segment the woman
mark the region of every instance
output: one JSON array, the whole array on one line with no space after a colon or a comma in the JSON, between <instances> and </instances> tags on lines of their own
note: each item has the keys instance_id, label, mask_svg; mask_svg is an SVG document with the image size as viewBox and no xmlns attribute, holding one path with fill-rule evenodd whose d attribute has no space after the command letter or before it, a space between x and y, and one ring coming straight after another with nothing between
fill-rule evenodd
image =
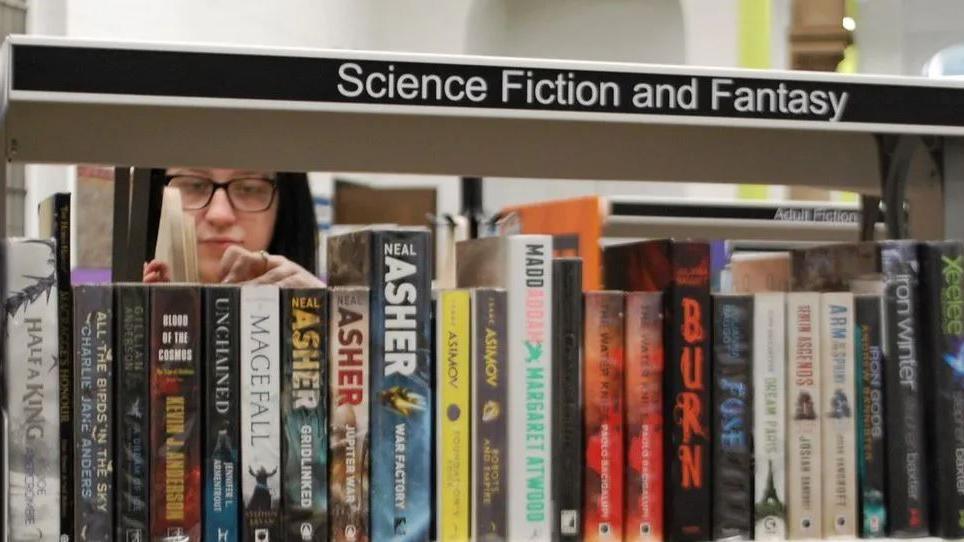
<instances>
[{"instance_id":1,"label":"woman","mask_svg":"<svg viewBox=\"0 0 964 542\"><path fill-rule=\"evenodd\" d=\"M312 201L305 174L287 173L271 174L259 171L211 168L172 168L153 172L164 177L165 184L179 189L185 214L195 219L198 248L198 267L201 283L232 283L275 284L287 287L315 287L324 285L314 274L317 258L317 230ZM150 283L170 281L170 270L165 262L154 260L144 265L143 280Z\"/></svg>"}]
</instances>

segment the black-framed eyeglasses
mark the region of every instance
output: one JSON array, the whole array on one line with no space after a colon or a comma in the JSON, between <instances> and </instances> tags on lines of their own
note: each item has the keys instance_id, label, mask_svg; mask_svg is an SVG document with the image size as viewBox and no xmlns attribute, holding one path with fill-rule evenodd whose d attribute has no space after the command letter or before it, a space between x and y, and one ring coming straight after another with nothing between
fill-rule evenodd
<instances>
[{"instance_id":1,"label":"black-framed eyeglasses","mask_svg":"<svg viewBox=\"0 0 964 542\"><path fill-rule=\"evenodd\" d=\"M277 184L276 180L264 177L244 177L231 179L225 182L217 182L212 179L195 175L169 175L167 185L176 188L180 191L183 210L200 210L208 206L212 200L215 192L219 189L224 189L230 203L235 210L245 212L261 212L267 210L272 205L277 189Z\"/></svg>"}]
</instances>

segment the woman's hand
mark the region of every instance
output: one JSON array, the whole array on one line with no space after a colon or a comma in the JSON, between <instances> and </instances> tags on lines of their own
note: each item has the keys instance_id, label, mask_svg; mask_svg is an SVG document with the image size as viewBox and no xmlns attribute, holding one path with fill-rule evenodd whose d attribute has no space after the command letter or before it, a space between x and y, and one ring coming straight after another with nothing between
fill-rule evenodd
<instances>
[{"instance_id":1,"label":"woman's hand","mask_svg":"<svg viewBox=\"0 0 964 542\"><path fill-rule=\"evenodd\" d=\"M299 265L282 256L250 251L239 246L235 245L229 247L222 256L220 264L220 275L222 283L275 284L282 287L323 287L324 283L319 279Z\"/></svg>"},{"instance_id":2,"label":"woman's hand","mask_svg":"<svg viewBox=\"0 0 964 542\"><path fill-rule=\"evenodd\" d=\"M143 267L143 276L142 281L145 283L162 283L171 281L171 272L169 267L165 262L158 260L152 260L152 261L145 263Z\"/></svg>"}]
</instances>

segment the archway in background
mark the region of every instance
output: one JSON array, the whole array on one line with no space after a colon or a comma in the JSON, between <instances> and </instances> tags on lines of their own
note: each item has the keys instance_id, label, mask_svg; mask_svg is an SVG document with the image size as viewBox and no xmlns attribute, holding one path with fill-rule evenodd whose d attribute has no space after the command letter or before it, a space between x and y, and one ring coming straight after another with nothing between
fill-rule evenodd
<instances>
[{"instance_id":1,"label":"archway in background","mask_svg":"<svg viewBox=\"0 0 964 542\"><path fill-rule=\"evenodd\" d=\"M923 76L932 77L953 77L957 78L964 77L964 42L962 42L943 49L934 54L924 65L921 71Z\"/></svg>"}]
</instances>

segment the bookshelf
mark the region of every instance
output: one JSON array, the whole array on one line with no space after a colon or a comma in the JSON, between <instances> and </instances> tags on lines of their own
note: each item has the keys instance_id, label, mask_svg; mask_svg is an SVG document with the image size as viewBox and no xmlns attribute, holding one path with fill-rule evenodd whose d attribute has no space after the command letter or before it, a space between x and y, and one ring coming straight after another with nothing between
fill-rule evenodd
<instances>
[{"instance_id":1,"label":"bookshelf","mask_svg":"<svg viewBox=\"0 0 964 542\"><path fill-rule=\"evenodd\" d=\"M357 171L511 177L764 183L843 189L910 203L909 224L895 223L890 229L923 238L964 237L964 217L953 211L964 199L964 83L950 80L484 57L120 42L16 36L7 39L2 49L2 137L8 163L101 163L147 167L173 163L295 170Z\"/></svg>"},{"instance_id":2,"label":"bookshelf","mask_svg":"<svg viewBox=\"0 0 964 542\"><path fill-rule=\"evenodd\" d=\"M0 138L8 164L0 170L0 198L14 163L105 163L123 166L216 165L264 169L351 171L514 177L772 183L849 190L880 196L888 202L910 201L909 225L892 218L891 235L905 229L917 238L964 237L964 122L964 82L623 64L383 53L103 42L18 36L7 39L0 53ZM740 111L731 100L737 88L746 89L758 104L761 90L771 89L777 100L797 89L807 94L808 110L793 114L787 101L772 111ZM585 83L583 101L619 94L619 104L568 104L569 75ZM631 105L640 85L651 85L665 103L648 107ZM838 108L822 113L815 98L838 92ZM395 98L382 95L391 72L396 74ZM425 99L437 77L440 99ZM532 80L533 100L526 94Z\"/></svg>"}]
</instances>

